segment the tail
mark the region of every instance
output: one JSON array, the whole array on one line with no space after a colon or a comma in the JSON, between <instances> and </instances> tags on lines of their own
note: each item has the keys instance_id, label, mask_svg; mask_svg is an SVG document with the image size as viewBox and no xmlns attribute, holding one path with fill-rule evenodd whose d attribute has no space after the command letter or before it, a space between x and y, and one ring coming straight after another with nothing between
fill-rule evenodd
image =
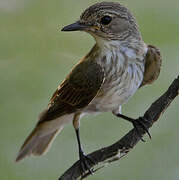
<instances>
[{"instance_id":1,"label":"tail","mask_svg":"<svg viewBox=\"0 0 179 180\"><path fill-rule=\"evenodd\" d=\"M72 120L72 116L71 115L67 115L55 120L39 123L27 138L21 148L19 152L15 161L17 162L23 159L28 156L35 155L33 156L38 156L42 155L46 153L50 147L53 141L58 134L63 128L66 123L71 121Z\"/></svg>"},{"instance_id":2,"label":"tail","mask_svg":"<svg viewBox=\"0 0 179 180\"><path fill-rule=\"evenodd\" d=\"M51 133L41 137L41 136L38 135L38 128L35 128L25 141L20 150L16 159L16 163L17 162L25 158L26 157L31 155L38 156L45 154L47 152L56 136L61 130L57 130Z\"/></svg>"}]
</instances>

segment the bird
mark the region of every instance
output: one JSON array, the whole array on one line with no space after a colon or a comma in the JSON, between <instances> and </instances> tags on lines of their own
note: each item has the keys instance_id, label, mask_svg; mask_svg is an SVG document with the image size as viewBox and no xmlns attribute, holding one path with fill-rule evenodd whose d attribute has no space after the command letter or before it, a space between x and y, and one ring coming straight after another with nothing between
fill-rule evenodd
<instances>
[{"instance_id":1,"label":"bird","mask_svg":"<svg viewBox=\"0 0 179 180\"><path fill-rule=\"evenodd\" d=\"M86 9L75 23L63 27L62 31L81 31L89 34L94 38L95 43L91 50L77 63L56 90L53 95L46 109L40 114L39 119L33 130L22 145L16 159L17 162L30 155L39 156L47 152L56 136L59 134L67 123L72 123L75 129L78 145L80 162L82 170L90 170L89 165L93 160L91 159L84 153L80 139L79 126L80 128L80 119L84 116L90 114L94 114L106 112L110 112L117 117L121 117L133 123L134 127L138 124L137 120L128 117L122 114L121 109L122 105L126 103L135 93L138 89L146 85L151 84L157 79L160 73L162 59L160 51L156 46L146 44L143 40L136 20L134 16L128 8L117 2L101 2L92 5Z\"/></svg>"}]
</instances>

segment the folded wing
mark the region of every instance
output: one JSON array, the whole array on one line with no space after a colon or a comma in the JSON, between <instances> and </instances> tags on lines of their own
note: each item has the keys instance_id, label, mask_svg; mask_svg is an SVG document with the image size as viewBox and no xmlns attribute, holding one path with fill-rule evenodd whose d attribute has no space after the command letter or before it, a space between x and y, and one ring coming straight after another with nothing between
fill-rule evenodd
<instances>
[{"instance_id":1,"label":"folded wing","mask_svg":"<svg viewBox=\"0 0 179 180\"><path fill-rule=\"evenodd\" d=\"M152 45L148 45L148 52L147 52L145 61L146 61L145 65L145 69L143 81L141 85L141 86L145 86L144 85L153 83L158 77L160 73L161 66L162 60L160 52L160 50L156 47Z\"/></svg>"},{"instance_id":2,"label":"folded wing","mask_svg":"<svg viewBox=\"0 0 179 180\"><path fill-rule=\"evenodd\" d=\"M60 116L67 114L72 113L83 108L89 104L96 95L100 88L103 82L104 78L104 73L102 67L98 64L92 61L83 61L76 65L71 72L64 81L57 89L53 95L51 99L47 110L40 119L39 123L52 120Z\"/></svg>"}]
</instances>

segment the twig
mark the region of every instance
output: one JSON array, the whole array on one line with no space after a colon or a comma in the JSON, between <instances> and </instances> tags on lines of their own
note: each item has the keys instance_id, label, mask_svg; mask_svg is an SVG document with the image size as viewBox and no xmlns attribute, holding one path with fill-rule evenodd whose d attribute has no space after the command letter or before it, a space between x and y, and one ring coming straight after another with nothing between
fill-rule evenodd
<instances>
[{"instance_id":1,"label":"twig","mask_svg":"<svg viewBox=\"0 0 179 180\"><path fill-rule=\"evenodd\" d=\"M88 155L90 157L94 160L94 164L90 164L91 168L96 166L97 165L102 164L102 166L101 167L97 167L96 171L104 166L105 163L109 163L119 159L124 156L139 142L141 138L146 132L142 128L137 130L139 131L137 133L135 129L130 130L127 134L118 141L116 143L93 152ZM160 116L166 109L179 93L179 75L178 78L174 80L166 92L153 103L148 109L145 113L143 117L146 121L143 121L143 125L144 123L148 130L153 124L155 122L159 119ZM61 180L75 180L79 178L83 179L90 175L88 172L81 172L80 164L78 160L58 179ZM83 176L80 175L83 174Z\"/></svg>"}]
</instances>

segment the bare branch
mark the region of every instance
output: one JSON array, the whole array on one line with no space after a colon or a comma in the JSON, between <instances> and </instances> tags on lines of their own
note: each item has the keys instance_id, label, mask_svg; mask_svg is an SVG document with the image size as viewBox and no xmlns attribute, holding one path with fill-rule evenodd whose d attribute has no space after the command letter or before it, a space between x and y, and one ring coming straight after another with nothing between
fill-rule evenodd
<instances>
[{"instance_id":1,"label":"bare branch","mask_svg":"<svg viewBox=\"0 0 179 180\"><path fill-rule=\"evenodd\" d=\"M96 166L97 165L102 164L103 166L97 168L93 171L96 171L104 166L104 163L109 163L113 161L118 160L125 155L141 140L140 133L142 137L146 132L142 129L143 128L139 129L139 133L134 129L130 130L127 134L118 141L116 143L93 152L88 155L90 157L94 160L94 164L90 164L91 168ZM144 123L148 130L153 124L155 122L159 119L160 115L163 114L166 109L179 93L179 75L178 78L174 80L166 92L153 103L148 109L145 113L143 117L146 121L143 121L143 125ZM59 179L60 180L75 180L79 178L83 179L89 175L91 175L87 172L81 172L80 165L79 161L78 161L72 165ZM83 176L80 175L83 174Z\"/></svg>"}]
</instances>

